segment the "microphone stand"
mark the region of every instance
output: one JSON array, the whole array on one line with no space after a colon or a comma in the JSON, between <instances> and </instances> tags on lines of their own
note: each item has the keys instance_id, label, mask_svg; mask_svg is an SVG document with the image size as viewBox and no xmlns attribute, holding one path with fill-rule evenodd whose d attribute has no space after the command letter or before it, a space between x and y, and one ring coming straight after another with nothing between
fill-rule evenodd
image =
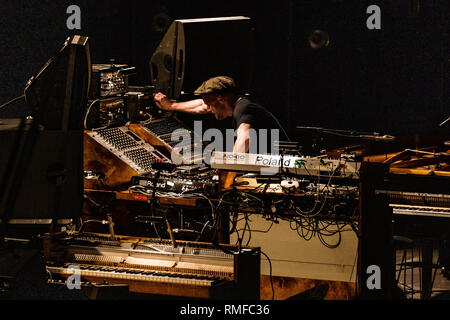
<instances>
[{"instance_id":1,"label":"microphone stand","mask_svg":"<svg viewBox=\"0 0 450 320\"><path fill-rule=\"evenodd\" d=\"M157 183L160 176L161 171L161 167L158 167L153 180L153 186L152 197L150 205L153 217L155 215L155 211L156 211L155 205L157 201L156 188L157 190ZM177 243L174 236L173 230L167 216L167 212L163 211L163 215L167 228L173 247L173 248L177 248Z\"/></svg>"},{"instance_id":2,"label":"microphone stand","mask_svg":"<svg viewBox=\"0 0 450 320\"><path fill-rule=\"evenodd\" d=\"M379 136L379 134L375 132L360 132L352 130L331 129L328 128L314 127L297 126L296 129L299 130L305 130L316 131L320 133L325 133L338 135L346 137L351 137L358 138L361 136L373 135L374 136Z\"/></svg>"},{"instance_id":3,"label":"microphone stand","mask_svg":"<svg viewBox=\"0 0 450 320\"><path fill-rule=\"evenodd\" d=\"M297 126L296 129L304 129L316 131L320 133L324 133L331 134L344 137L355 138L359 138L364 140L383 141L392 141L396 140L396 137L388 135L381 135L376 132L369 133L365 132L361 132L350 130L346 130L330 129L315 127L305 127Z\"/></svg>"},{"instance_id":4,"label":"microphone stand","mask_svg":"<svg viewBox=\"0 0 450 320\"><path fill-rule=\"evenodd\" d=\"M448 118L441 123L440 122L439 127L442 127L450 121L450 115ZM444 144L444 145L449 146L450 146L450 139L449 141L445 141Z\"/></svg>"},{"instance_id":5,"label":"microphone stand","mask_svg":"<svg viewBox=\"0 0 450 320\"><path fill-rule=\"evenodd\" d=\"M441 127L445 124L450 121L450 115L448 118L438 125Z\"/></svg>"}]
</instances>

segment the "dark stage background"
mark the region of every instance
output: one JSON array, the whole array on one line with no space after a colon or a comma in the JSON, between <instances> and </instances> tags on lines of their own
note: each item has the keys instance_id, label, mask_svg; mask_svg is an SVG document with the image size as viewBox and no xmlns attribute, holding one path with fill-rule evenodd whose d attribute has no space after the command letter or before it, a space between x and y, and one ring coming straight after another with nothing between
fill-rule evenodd
<instances>
[{"instance_id":1,"label":"dark stage background","mask_svg":"<svg viewBox=\"0 0 450 320\"><path fill-rule=\"evenodd\" d=\"M276 1L202 1L86 0L18 0L12 1L0 0L0 104L22 94L26 83L59 48L69 34L89 35L93 63L107 63L113 58L115 62L137 67L139 73L131 78L131 85L149 85L148 61L171 22L176 19L244 15L252 18L255 26L255 65L251 94L275 114L293 137L299 133L300 140L304 132L295 130L295 126L309 126L338 129L347 129L395 135L409 133L440 131L438 124L450 116L448 75L449 65L448 26L449 0L347 1L280 0ZM381 30L370 30L366 27L367 7L373 3L381 7ZM325 30L330 36L330 46L315 50L309 46L308 38L313 30ZM81 30L67 30L67 6L77 4L81 9ZM26 104L20 102L0 110L0 118L23 116L27 114Z\"/></svg>"}]
</instances>

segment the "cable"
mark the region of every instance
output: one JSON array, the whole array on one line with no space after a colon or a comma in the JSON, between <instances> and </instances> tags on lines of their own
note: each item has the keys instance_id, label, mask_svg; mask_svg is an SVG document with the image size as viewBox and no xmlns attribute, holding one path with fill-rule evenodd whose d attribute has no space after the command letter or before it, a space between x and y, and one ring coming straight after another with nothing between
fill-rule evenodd
<instances>
[{"instance_id":1,"label":"cable","mask_svg":"<svg viewBox=\"0 0 450 320\"><path fill-rule=\"evenodd\" d=\"M107 220L102 220L93 219L89 220L83 221L78 232L80 234L82 234L84 230L84 227L89 223L97 223L105 225L109 223L108 222Z\"/></svg>"},{"instance_id":2,"label":"cable","mask_svg":"<svg viewBox=\"0 0 450 320\"><path fill-rule=\"evenodd\" d=\"M153 118L153 115L149 114L151 115L148 116L149 118L140 122L139 123L139 124L144 125L146 125L152 122Z\"/></svg>"},{"instance_id":3,"label":"cable","mask_svg":"<svg viewBox=\"0 0 450 320\"><path fill-rule=\"evenodd\" d=\"M286 137L290 142L292 141L288 135L287 134L283 127L278 120L271 112L267 110L267 111L271 117L275 120L277 124L283 132Z\"/></svg>"},{"instance_id":4,"label":"cable","mask_svg":"<svg viewBox=\"0 0 450 320\"><path fill-rule=\"evenodd\" d=\"M272 296L271 300L274 300L275 294L274 286L273 283L272 268L272 264L270 258L262 251L260 251L266 258L268 260L269 266L269 274L271 286L272 292Z\"/></svg>"},{"instance_id":5,"label":"cable","mask_svg":"<svg viewBox=\"0 0 450 320\"><path fill-rule=\"evenodd\" d=\"M244 238L244 236L246 228L248 229L248 235L249 233L248 239L246 243L246 246L248 246L251 240L252 231L250 227L249 221L249 217L248 214L245 214L245 225L243 235L242 237Z\"/></svg>"},{"instance_id":6,"label":"cable","mask_svg":"<svg viewBox=\"0 0 450 320\"><path fill-rule=\"evenodd\" d=\"M196 239L195 241L199 241L203 235L203 233L205 230L210 221L208 220L203 226L202 230L201 230L199 235Z\"/></svg>"},{"instance_id":7,"label":"cable","mask_svg":"<svg viewBox=\"0 0 450 320\"><path fill-rule=\"evenodd\" d=\"M88 129L86 124L87 118L93 105L101 99L97 99L95 100L91 103L87 109L86 113L84 117L83 126L84 124L84 129Z\"/></svg>"},{"instance_id":8,"label":"cable","mask_svg":"<svg viewBox=\"0 0 450 320\"><path fill-rule=\"evenodd\" d=\"M346 203L354 198L358 191L348 186L336 190L331 184L333 177L337 174L339 167L330 169L326 183L320 183L321 175L317 175L317 184L312 184L301 194L305 195L300 198L289 196L288 190L284 190L284 194L291 200L272 198L270 194L253 194L265 184L261 184L247 192L234 189L217 193L217 198L213 199L199 192L184 192L180 193L157 191L156 195L176 198L199 199L206 199L211 209L212 220L205 223L202 229L201 236L208 225L216 232L218 222L217 211L224 209L229 211L228 217L230 224L229 234L236 232L238 244L243 245L247 231L249 234L247 244L251 241L252 232L268 232L277 218L288 221L291 230L296 231L299 236L307 241L317 237L322 244L329 248L335 248L339 246L342 240L342 232L354 232L358 235L358 230L353 218L358 208L344 205L345 210L352 214L348 219L336 210L342 200ZM268 220L273 220L267 230L251 230L250 219L251 214L246 211L248 209L260 214ZM130 191L148 194L154 191L141 186L131 186ZM301 208L301 204L296 202L306 203L313 199L314 203L313 207L306 210ZM277 211L292 210L298 214L294 216L278 215ZM334 243L329 242L326 237L339 236ZM238 230L238 224L244 221L243 227ZM336 217L327 216L336 212Z\"/></svg>"},{"instance_id":9,"label":"cable","mask_svg":"<svg viewBox=\"0 0 450 320\"><path fill-rule=\"evenodd\" d=\"M323 238L324 235L323 234L319 232L318 234L318 238L323 245L328 248L333 249L338 248L342 240L342 237L341 232L337 232L338 236L338 240L336 244L330 244L326 242Z\"/></svg>"},{"instance_id":10,"label":"cable","mask_svg":"<svg viewBox=\"0 0 450 320\"><path fill-rule=\"evenodd\" d=\"M358 256L358 248L357 248L355 256L354 263L352 267L352 270L349 278L349 282L353 281L352 280L353 273L356 268L357 270Z\"/></svg>"},{"instance_id":11,"label":"cable","mask_svg":"<svg viewBox=\"0 0 450 320\"><path fill-rule=\"evenodd\" d=\"M25 94L22 95L17 97L1 105L0 104L0 109L1 109L19 100L23 98L25 98Z\"/></svg>"},{"instance_id":12,"label":"cable","mask_svg":"<svg viewBox=\"0 0 450 320\"><path fill-rule=\"evenodd\" d=\"M271 221L271 223L267 230L252 230L252 232L264 233L268 233L271 229L274 223L274 221Z\"/></svg>"}]
</instances>

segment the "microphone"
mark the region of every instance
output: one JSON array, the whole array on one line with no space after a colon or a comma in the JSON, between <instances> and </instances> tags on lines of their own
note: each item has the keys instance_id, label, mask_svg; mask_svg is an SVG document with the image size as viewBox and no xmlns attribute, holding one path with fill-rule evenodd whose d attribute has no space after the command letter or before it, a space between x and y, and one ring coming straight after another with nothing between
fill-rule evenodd
<instances>
[{"instance_id":1,"label":"microphone","mask_svg":"<svg viewBox=\"0 0 450 320\"><path fill-rule=\"evenodd\" d=\"M359 137L363 139L364 140L381 141L392 141L396 140L396 137L388 135L378 136L380 135L360 135Z\"/></svg>"}]
</instances>

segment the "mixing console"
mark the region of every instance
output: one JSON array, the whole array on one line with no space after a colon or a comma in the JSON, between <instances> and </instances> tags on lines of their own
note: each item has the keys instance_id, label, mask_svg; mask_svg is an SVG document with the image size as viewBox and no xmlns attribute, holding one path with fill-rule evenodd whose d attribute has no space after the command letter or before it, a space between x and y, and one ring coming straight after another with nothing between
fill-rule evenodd
<instances>
[{"instance_id":1,"label":"mixing console","mask_svg":"<svg viewBox=\"0 0 450 320\"><path fill-rule=\"evenodd\" d=\"M161 141L171 153L174 152L182 157L181 162L188 164L200 162L203 160L203 147L199 147L200 139L195 139L194 134L191 130L186 129L183 125L174 119L170 118L156 120L142 126L146 129L146 130ZM189 135L189 139L185 139L183 135ZM171 137L175 132L174 141ZM179 130L179 134L177 134L177 130ZM176 138L180 137L179 140Z\"/></svg>"},{"instance_id":2,"label":"mixing console","mask_svg":"<svg viewBox=\"0 0 450 320\"><path fill-rule=\"evenodd\" d=\"M125 127L116 127L114 128L102 129L88 133L91 137L135 170L140 174L150 172L152 163L159 161L170 161L161 153L153 148L154 147L147 143Z\"/></svg>"}]
</instances>

